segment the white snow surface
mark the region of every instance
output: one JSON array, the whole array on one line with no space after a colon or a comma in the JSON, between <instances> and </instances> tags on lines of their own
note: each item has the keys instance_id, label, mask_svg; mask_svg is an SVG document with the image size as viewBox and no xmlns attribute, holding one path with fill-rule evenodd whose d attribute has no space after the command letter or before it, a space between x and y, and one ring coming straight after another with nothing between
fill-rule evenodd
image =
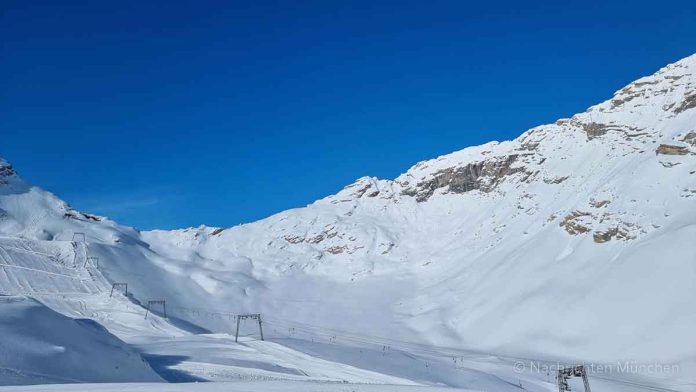
<instances>
[{"instance_id":1,"label":"white snow surface","mask_svg":"<svg viewBox=\"0 0 696 392\"><path fill-rule=\"evenodd\" d=\"M456 392L465 390L440 387L421 387L405 386L344 384L338 383L330 384L324 383L296 382L291 384L277 381L273 382L239 382L185 384L88 384L84 385L13 387L0 389L7 392L12 391L18 392L23 391L71 391L118 392L126 391L137 392L403 392Z\"/></svg>"},{"instance_id":2,"label":"white snow surface","mask_svg":"<svg viewBox=\"0 0 696 392\"><path fill-rule=\"evenodd\" d=\"M137 352L93 321L88 319L74 320L52 310L33 299L22 297L0 297L0 378L0 385L32 384L38 382L93 382L136 381L161 381L160 377L153 371Z\"/></svg>"},{"instance_id":3,"label":"white snow surface","mask_svg":"<svg viewBox=\"0 0 696 392\"><path fill-rule=\"evenodd\" d=\"M261 221L223 229L204 226L180 230L140 232L105 218L80 213L52 194L23 181L7 162L0 160L0 275L0 288L4 294L31 296L69 317L92 317L121 339L137 348L164 379L182 377L179 381L256 379L331 382L442 385L481 390L552 390L554 381L545 374L512 371L515 362L614 364L618 361L676 366L674 373L595 374L594 382L608 382L606 391L653 385L676 390L696 390L696 310L696 147L696 55L689 56L621 89L612 98L573 117L531 129L514 140L473 147L419 163L392 181L364 176L339 192L305 207L282 212ZM235 327L234 313L262 313L267 342L255 341L256 327L249 319L242 324L242 346L236 346L228 335ZM145 321L143 305L150 299L167 299L167 320L160 311ZM112 282L127 282L131 296L110 295ZM209 355L208 344L226 354Z\"/></svg>"}]
</instances>

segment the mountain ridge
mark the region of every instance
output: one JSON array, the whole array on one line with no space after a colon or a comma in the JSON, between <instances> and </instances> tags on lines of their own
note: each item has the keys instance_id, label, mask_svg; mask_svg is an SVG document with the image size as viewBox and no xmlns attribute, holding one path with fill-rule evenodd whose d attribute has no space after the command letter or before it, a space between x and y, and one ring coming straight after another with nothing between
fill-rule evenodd
<instances>
[{"instance_id":1,"label":"mountain ridge","mask_svg":"<svg viewBox=\"0 0 696 392\"><path fill-rule=\"evenodd\" d=\"M574 127L573 131L582 130L590 140L603 136L609 132L622 133L627 141L647 135L635 127L627 127L621 124L615 125L616 120L610 120L608 124L595 122L591 112L598 112L594 117L601 116L603 112L614 113L622 106L656 89L650 87L659 84L659 79L677 81L690 73L684 75L679 71L683 68L690 69L696 61L695 54L664 67L652 75L643 77L616 91L611 98L569 118L558 119L555 123L543 125L532 128L513 140L500 142L494 141L460 150L431 159L418 162L393 180L367 176L361 177L335 194L318 200L314 203L327 201L335 203L343 198L378 197L380 192L386 193L389 198L398 193L418 198L418 190L413 188L411 183L421 181L434 173L427 170L466 169L463 165L472 163L481 164L494 157L508 158L512 156L515 161L519 155L530 155L548 131L549 127L557 127L551 132L561 132ZM442 176L445 178L435 178L431 188L425 191L439 190L446 186L454 188L454 192L473 190L477 185L470 182L462 181L453 184L451 176ZM682 102L678 105L678 98L672 103L666 99L662 106L681 114L683 107L689 107L693 95L686 93ZM666 141L679 145L678 148L686 148L691 154L694 141L684 143L695 138L696 133L686 133L681 141L673 138ZM482 167L473 167L459 175L466 180L467 175L475 180L481 173ZM568 176L545 176L544 181L548 183L566 181ZM496 168L509 169L510 162L504 162ZM215 227L211 229L219 234L225 228ZM424 201L431 195L427 193L418 201ZM693 92L693 84L688 84L689 91ZM180 230L195 230L195 227Z\"/></svg>"},{"instance_id":2,"label":"mountain ridge","mask_svg":"<svg viewBox=\"0 0 696 392\"><path fill-rule=\"evenodd\" d=\"M580 127L589 140L602 136L609 132L623 133L628 139L642 136L637 128L625 128L615 125L595 122L592 113L596 111L600 117L603 112L610 113L621 112L621 107L637 98L645 97L644 94L657 91L653 86L658 85L661 79L675 82L693 73L680 71L684 69L691 70L696 59L696 53L662 68L652 75L642 77L615 92L612 97L598 104L590 106L585 112L579 113L569 118L561 118L554 123L537 126L526 131L517 138L509 141L493 141L476 146L472 146L433 158L421 161L415 164L405 172L393 179L382 179L371 176L363 176L333 195L317 200L317 202L346 195L345 190L358 187L358 192L351 195L376 197L380 186L388 190L395 185L406 188L414 178L417 180L427 174L426 168L446 169L466 163L484 161L484 155L501 156L517 151L522 154L537 144L534 134L552 126L567 127ZM684 95L682 102L665 100L663 106L677 114L696 105L696 97L693 93L693 84L689 84L690 92ZM684 145L683 140L671 140L671 142ZM682 84L672 83L671 89ZM195 227L174 230L191 230ZM409 189L399 189L405 191L408 195ZM693 133L689 140L696 138ZM450 166L442 166L443 161ZM372 192L367 192L369 188L374 188ZM213 230L224 228L215 226ZM657 87L665 88L664 84ZM547 181L554 181L553 177ZM519 145L513 145L519 141ZM689 138L688 134L683 137ZM694 145L693 141L688 144Z\"/></svg>"}]
</instances>

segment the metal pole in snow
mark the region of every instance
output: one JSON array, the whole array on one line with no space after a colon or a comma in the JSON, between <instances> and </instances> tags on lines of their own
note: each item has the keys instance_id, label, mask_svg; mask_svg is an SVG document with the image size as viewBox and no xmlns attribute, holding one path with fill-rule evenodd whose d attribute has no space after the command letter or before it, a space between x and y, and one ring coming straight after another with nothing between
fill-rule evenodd
<instances>
[{"instance_id":1,"label":"metal pole in snow","mask_svg":"<svg viewBox=\"0 0 696 392\"><path fill-rule=\"evenodd\" d=\"M262 329L262 325L261 314L258 314L257 319L258 317L258 321L259 327L261 340L264 341L263 331Z\"/></svg>"},{"instance_id":2,"label":"metal pole in snow","mask_svg":"<svg viewBox=\"0 0 696 392\"><path fill-rule=\"evenodd\" d=\"M241 317L239 316L237 316L237 322L235 338L235 342L238 342L238 337L240 322Z\"/></svg>"}]
</instances>

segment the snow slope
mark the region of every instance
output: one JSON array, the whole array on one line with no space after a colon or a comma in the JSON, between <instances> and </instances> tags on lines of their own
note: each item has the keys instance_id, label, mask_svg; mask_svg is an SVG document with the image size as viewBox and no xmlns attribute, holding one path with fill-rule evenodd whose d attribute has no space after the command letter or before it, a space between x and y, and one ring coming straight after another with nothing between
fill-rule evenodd
<instances>
[{"instance_id":1,"label":"snow slope","mask_svg":"<svg viewBox=\"0 0 696 392\"><path fill-rule=\"evenodd\" d=\"M67 241L42 241L23 238L0 238L0 277L4 293L36 297L39 302L21 297L0 297L1 324L0 347L6 355L0 366L0 384L25 384L67 382L153 381L163 379L171 382L249 380L266 381L270 380L313 381L335 383L341 382L413 385L417 382L307 355L300 350L289 349L271 342L255 342L243 336L239 344L229 335L200 334L206 331L171 315L178 307L170 308L168 320L162 317L162 311L156 308L146 316L146 308L130 292L126 295L120 288L114 291L97 266L104 264L86 257L91 253L86 243ZM27 316L23 307L11 306L18 298L25 299L48 314L65 318L47 307L81 320L78 322L105 334L103 326L126 342L111 342L111 346L122 347L115 354L101 348L102 342L86 339L83 328L67 328L51 317ZM142 367L147 360L149 373L137 372L121 364L121 350ZM30 339L47 341L40 351L26 344ZM82 363L94 364L98 369L86 374L91 369ZM65 351L69 353L66 359L57 354ZM50 329L52 334L47 334L44 329ZM15 331L24 331L25 337ZM94 362L92 355L100 359ZM59 353L52 355L54 348Z\"/></svg>"},{"instance_id":2,"label":"snow slope","mask_svg":"<svg viewBox=\"0 0 696 392\"><path fill-rule=\"evenodd\" d=\"M0 385L32 384L39 382L64 383L68 382L161 381L160 377L151 369L138 353L92 320L84 319L70 319L48 308L35 300L24 297L0 297Z\"/></svg>"},{"instance_id":3,"label":"snow slope","mask_svg":"<svg viewBox=\"0 0 696 392\"><path fill-rule=\"evenodd\" d=\"M179 384L93 384L62 386L40 386L0 388L0 390L7 392L14 391L69 391L120 392L126 390L134 392L277 392L398 392L457 392L466 390L439 387L360 385L353 384L349 386L340 383L328 384L324 383L298 382L291 384L276 381L260 383L254 382Z\"/></svg>"},{"instance_id":4,"label":"snow slope","mask_svg":"<svg viewBox=\"0 0 696 392\"><path fill-rule=\"evenodd\" d=\"M632 374L630 380L696 391L696 342L691 333L696 320L692 305L696 297L696 207L696 58L694 54L624 87L610 99L570 118L528 130L515 140L472 147L419 163L392 181L365 176L338 192L303 208L289 210L260 221L225 229L202 226L183 230L139 232L107 219L78 212L55 196L22 180L8 162L0 161L0 235L0 288L4 293L36 296L61 313L95 318L120 337L156 355L161 337L188 339L193 332L233 333L236 313L262 312L268 336L286 344L295 340L378 351L385 346L418 357L418 368L406 375L385 367L380 374L407 380L416 380L427 355L437 354L432 363L445 364L459 356L492 356L495 363L469 361L466 368L480 377L452 376L447 372L421 377L420 381L468 387L492 376L499 391L520 380L508 370L515 358L547 361L613 363L618 360L679 365L677 374ZM358 355L348 358L304 345L293 347L299 352L364 369L370 362ZM147 299L166 299L169 320L140 318ZM131 297L107 297L112 282L127 282ZM537 390L547 390L546 376L529 375ZM256 333L252 323L241 324L243 336ZM225 359L204 359L222 366L236 366ZM280 354L268 363L288 360Z\"/></svg>"}]
</instances>

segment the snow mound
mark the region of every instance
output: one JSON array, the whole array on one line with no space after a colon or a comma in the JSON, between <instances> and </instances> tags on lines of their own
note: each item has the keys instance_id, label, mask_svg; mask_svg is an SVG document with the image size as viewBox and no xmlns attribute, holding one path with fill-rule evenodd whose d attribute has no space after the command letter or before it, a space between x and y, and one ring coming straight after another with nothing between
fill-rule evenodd
<instances>
[{"instance_id":1,"label":"snow mound","mask_svg":"<svg viewBox=\"0 0 696 392\"><path fill-rule=\"evenodd\" d=\"M0 297L0 380L0 385L37 384L42 383L109 382L151 382L162 381L159 377L135 351L94 321L86 319L71 319L52 310L32 298L15 296Z\"/></svg>"}]
</instances>

